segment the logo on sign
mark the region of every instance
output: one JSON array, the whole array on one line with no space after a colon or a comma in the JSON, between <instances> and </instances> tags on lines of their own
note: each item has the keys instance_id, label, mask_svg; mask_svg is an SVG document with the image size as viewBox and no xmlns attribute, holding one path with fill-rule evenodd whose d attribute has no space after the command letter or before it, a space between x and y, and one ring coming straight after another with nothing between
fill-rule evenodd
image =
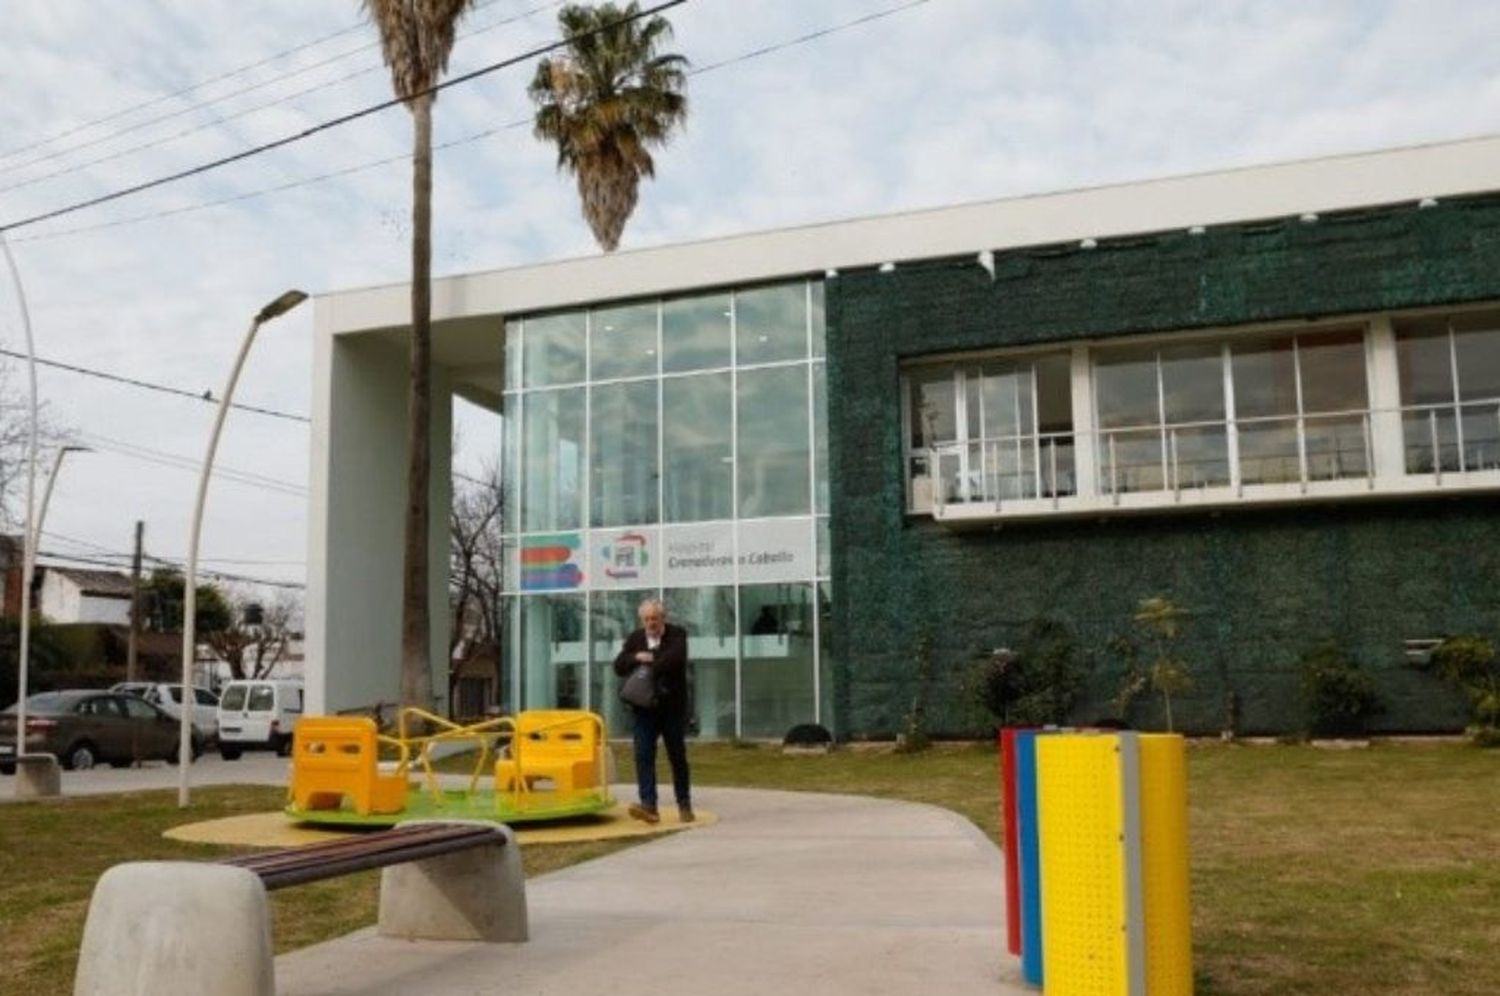
<instances>
[{"instance_id":1,"label":"logo on sign","mask_svg":"<svg viewBox=\"0 0 1500 996\"><path fill-rule=\"evenodd\" d=\"M609 578L617 580L638 579L649 562L646 536L636 533L626 533L617 537L609 544L603 547L601 551L604 561L603 573Z\"/></svg>"},{"instance_id":2,"label":"logo on sign","mask_svg":"<svg viewBox=\"0 0 1500 996\"><path fill-rule=\"evenodd\" d=\"M523 539L520 554L521 589L525 591L571 589L579 588L583 581L583 573L575 559L580 539L572 533L561 535L528 537Z\"/></svg>"}]
</instances>

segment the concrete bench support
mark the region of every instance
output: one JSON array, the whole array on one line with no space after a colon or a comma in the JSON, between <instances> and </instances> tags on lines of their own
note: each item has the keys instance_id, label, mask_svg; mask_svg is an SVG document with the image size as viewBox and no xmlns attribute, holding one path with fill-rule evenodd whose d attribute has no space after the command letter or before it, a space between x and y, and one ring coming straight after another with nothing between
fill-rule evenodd
<instances>
[{"instance_id":1,"label":"concrete bench support","mask_svg":"<svg viewBox=\"0 0 1500 996\"><path fill-rule=\"evenodd\" d=\"M380 892L378 931L381 935L406 939L459 940L498 942L525 942L528 938L528 918L520 850L511 829L501 826L506 839L504 846L488 846L384 868ZM479 822L480 821L409 821L401 825L429 822Z\"/></svg>"},{"instance_id":2,"label":"concrete bench support","mask_svg":"<svg viewBox=\"0 0 1500 996\"><path fill-rule=\"evenodd\" d=\"M55 797L61 795L61 781L60 766L56 757L49 753L24 754L16 758L16 777L14 792L16 799L25 799Z\"/></svg>"},{"instance_id":3,"label":"concrete bench support","mask_svg":"<svg viewBox=\"0 0 1500 996\"><path fill-rule=\"evenodd\" d=\"M87 916L74 989L75 996L143 996L168 993L199 993L220 996L274 996L274 967L269 908L266 892L258 876L244 869L200 862L133 862L109 868L96 885Z\"/></svg>"}]
</instances>

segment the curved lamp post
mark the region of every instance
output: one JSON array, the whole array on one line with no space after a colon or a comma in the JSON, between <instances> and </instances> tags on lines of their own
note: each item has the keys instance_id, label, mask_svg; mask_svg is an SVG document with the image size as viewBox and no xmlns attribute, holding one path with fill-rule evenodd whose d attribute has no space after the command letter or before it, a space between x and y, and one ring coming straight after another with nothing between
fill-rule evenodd
<instances>
[{"instance_id":1,"label":"curved lamp post","mask_svg":"<svg viewBox=\"0 0 1500 996\"><path fill-rule=\"evenodd\" d=\"M31 611L31 592L36 550L34 540L34 514L39 415L36 368L32 328L24 289L17 266L8 243L0 232L0 247L5 257L18 304L27 350L29 386L29 434L25 529L23 535L23 560L21 606L21 625L18 667L18 695L16 737L16 758L25 753L25 733L27 724L26 701L28 696L29 622Z\"/></svg>"},{"instance_id":2,"label":"curved lamp post","mask_svg":"<svg viewBox=\"0 0 1500 996\"><path fill-rule=\"evenodd\" d=\"M220 433L240 374L256 334L261 325L284 314L306 300L307 293L290 289L265 306L253 319L243 341L221 397L201 469L191 527L184 581L182 704L179 726L179 808L189 805L189 767L191 759L192 669L195 662L195 642L196 582L198 551L204 503Z\"/></svg>"}]
</instances>

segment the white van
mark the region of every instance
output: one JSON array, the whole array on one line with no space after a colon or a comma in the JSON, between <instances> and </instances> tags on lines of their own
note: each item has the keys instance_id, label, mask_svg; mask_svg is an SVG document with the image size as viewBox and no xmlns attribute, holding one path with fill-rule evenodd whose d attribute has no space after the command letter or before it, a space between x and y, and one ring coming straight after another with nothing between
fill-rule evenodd
<instances>
[{"instance_id":1,"label":"white van","mask_svg":"<svg viewBox=\"0 0 1500 996\"><path fill-rule=\"evenodd\" d=\"M222 688L218 709L219 753L226 760L237 760L245 749L272 749L282 756L290 755L294 724L303 711L303 683L301 679L261 679L257 680L232 680Z\"/></svg>"}]
</instances>

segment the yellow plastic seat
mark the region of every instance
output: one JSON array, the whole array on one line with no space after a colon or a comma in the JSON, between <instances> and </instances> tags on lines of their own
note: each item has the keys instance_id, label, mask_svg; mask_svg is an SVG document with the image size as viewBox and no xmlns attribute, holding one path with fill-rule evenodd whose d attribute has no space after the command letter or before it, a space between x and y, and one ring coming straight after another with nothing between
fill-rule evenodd
<instances>
[{"instance_id":1,"label":"yellow plastic seat","mask_svg":"<svg viewBox=\"0 0 1500 996\"><path fill-rule=\"evenodd\" d=\"M408 784L406 746L397 742L402 755L393 773L381 773L377 749L381 740L375 723L370 717L301 717L295 726L291 789L293 807L302 810L338 810L346 798L356 813L363 815L399 813L406 807Z\"/></svg>"},{"instance_id":2,"label":"yellow plastic seat","mask_svg":"<svg viewBox=\"0 0 1500 996\"><path fill-rule=\"evenodd\" d=\"M531 791L539 781L550 781L554 791L569 792L598 789L602 783L601 754L603 742L603 722L597 714L581 710L533 710L519 713L515 719L515 733L507 756L497 760L495 768L497 792Z\"/></svg>"}]
</instances>

